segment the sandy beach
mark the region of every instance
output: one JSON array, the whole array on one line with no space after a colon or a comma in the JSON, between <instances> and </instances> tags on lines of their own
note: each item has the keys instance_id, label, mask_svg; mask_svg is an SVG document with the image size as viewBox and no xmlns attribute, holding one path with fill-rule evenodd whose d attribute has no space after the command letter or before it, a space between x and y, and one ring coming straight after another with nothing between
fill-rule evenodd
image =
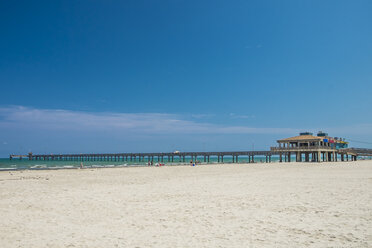
<instances>
[{"instance_id":1,"label":"sandy beach","mask_svg":"<svg viewBox=\"0 0 372 248\"><path fill-rule=\"evenodd\" d=\"M357 161L359 162L309 163L235 164L187 166L171 166L143 168L126 168L26 171L9 171L0 173L0 247L204 247L372 247L372 161Z\"/></svg>"}]
</instances>

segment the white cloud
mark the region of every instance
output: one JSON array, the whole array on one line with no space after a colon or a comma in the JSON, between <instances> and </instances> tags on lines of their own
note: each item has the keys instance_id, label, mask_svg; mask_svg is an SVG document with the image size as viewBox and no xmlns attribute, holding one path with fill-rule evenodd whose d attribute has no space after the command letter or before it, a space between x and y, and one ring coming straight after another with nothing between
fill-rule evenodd
<instances>
[{"instance_id":1,"label":"white cloud","mask_svg":"<svg viewBox=\"0 0 372 248\"><path fill-rule=\"evenodd\" d=\"M255 117L255 115L238 115L234 113L230 113L229 116L230 114L230 118L239 119L254 119Z\"/></svg>"},{"instance_id":2,"label":"white cloud","mask_svg":"<svg viewBox=\"0 0 372 248\"><path fill-rule=\"evenodd\" d=\"M201 119L210 118L215 116L215 114L192 114L191 117L197 119Z\"/></svg>"},{"instance_id":3,"label":"white cloud","mask_svg":"<svg viewBox=\"0 0 372 248\"><path fill-rule=\"evenodd\" d=\"M87 131L114 130L118 132L134 132L152 134L174 133L181 134L195 133L196 134L209 134L213 133L230 134L293 134L299 130L288 128L268 128L237 126L226 126L209 123L200 123L194 120L188 120L181 116L173 114L153 113L117 113L99 112L99 113L64 110L42 109L31 108L20 106L0 107L0 128L11 127L12 129L21 128L53 129L62 130L76 130Z\"/></svg>"}]
</instances>

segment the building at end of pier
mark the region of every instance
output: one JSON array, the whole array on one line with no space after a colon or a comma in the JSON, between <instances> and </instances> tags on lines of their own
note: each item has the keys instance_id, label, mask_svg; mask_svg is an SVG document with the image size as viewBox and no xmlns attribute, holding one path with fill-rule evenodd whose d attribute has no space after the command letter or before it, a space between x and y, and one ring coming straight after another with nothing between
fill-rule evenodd
<instances>
[{"instance_id":1,"label":"building at end of pier","mask_svg":"<svg viewBox=\"0 0 372 248\"><path fill-rule=\"evenodd\" d=\"M303 132L298 135L300 136L291 137L279 140L277 140L278 146L276 147L271 147L271 151L279 154L279 161L282 162L284 156L284 161L291 162L291 156L295 154L296 162L303 162L301 161L310 162L320 162L337 161L340 156L341 161L346 161L350 160L355 161L357 158L357 154L353 150L347 149L348 143L343 138L335 137L331 137L326 133L319 131L315 137L312 132Z\"/></svg>"}]
</instances>

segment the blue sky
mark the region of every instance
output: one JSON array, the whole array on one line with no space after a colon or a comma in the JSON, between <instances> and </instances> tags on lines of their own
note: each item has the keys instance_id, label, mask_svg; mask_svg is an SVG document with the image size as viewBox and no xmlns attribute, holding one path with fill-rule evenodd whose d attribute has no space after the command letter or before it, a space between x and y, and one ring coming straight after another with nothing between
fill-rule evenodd
<instances>
[{"instance_id":1,"label":"blue sky","mask_svg":"<svg viewBox=\"0 0 372 248\"><path fill-rule=\"evenodd\" d=\"M0 156L31 151L35 153L149 151L194 150L231 150L266 149L275 144L275 139L295 135L299 131L308 130L312 131L325 130L332 135L345 137L353 140L372 141L372 14L372 1L312 1L281 1L0 1L0 82L1 86L0 109ZM370 144L352 143L353 146L371 147Z\"/></svg>"}]
</instances>

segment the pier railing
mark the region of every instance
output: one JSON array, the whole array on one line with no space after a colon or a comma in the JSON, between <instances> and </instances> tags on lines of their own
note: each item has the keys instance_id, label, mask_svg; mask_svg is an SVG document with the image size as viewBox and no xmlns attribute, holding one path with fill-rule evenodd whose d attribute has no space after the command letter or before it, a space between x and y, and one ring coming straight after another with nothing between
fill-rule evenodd
<instances>
[{"instance_id":1,"label":"pier railing","mask_svg":"<svg viewBox=\"0 0 372 248\"><path fill-rule=\"evenodd\" d=\"M350 153L354 153L358 155L359 156L372 156L372 149L366 148L346 148L342 149L339 150Z\"/></svg>"},{"instance_id":2,"label":"pier railing","mask_svg":"<svg viewBox=\"0 0 372 248\"><path fill-rule=\"evenodd\" d=\"M229 152L179 152L157 153L119 153L87 154L34 154L30 153L27 155L22 155L22 157L26 157L30 160L59 160L63 161L67 160L90 161L129 161L133 162L136 161L140 162L149 161L154 161L156 160L160 162L166 161L169 162L180 161L185 162L189 159L192 161L197 161L203 157L204 162L209 162L211 157L217 157L218 162L223 162L224 158L232 158L233 163L239 161L239 156L248 158L249 161L254 161L254 157L257 156L265 157L265 161L271 161L271 156L277 153L270 151L231 151ZM10 155L10 159L19 157L19 155Z\"/></svg>"},{"instance_id":3,"label":"pier railing","mask_svg":"<svg viewBox=\"0 0 372 248\"><path fill-rule=\"evenodd\" d=\"M336 149L332 147L326 146L312 146L306 147L308 146L304 146L302 147L271 147L271 151L279 152L280 151L298 151L307 150L305 151L314 150L335 150L336 152Z\"/></svg>"}]
</instances>

